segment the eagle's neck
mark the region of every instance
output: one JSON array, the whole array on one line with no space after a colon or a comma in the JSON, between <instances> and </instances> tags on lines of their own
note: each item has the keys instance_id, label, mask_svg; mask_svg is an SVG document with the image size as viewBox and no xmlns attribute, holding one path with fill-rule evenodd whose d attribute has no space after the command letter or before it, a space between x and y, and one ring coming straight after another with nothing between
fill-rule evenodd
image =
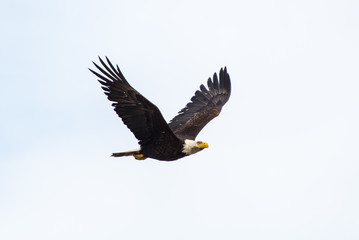
<instances>
[{"instance_id":1,"label":"eagle's neck","mask_svg":"<svg viewBox=\"0 0 359 240\"><path fill-rule=\"evenodd\" d=\"M185 139L184 141L183 148L182 152L186 154L186 155L190 155L198 152L202 150L203 150L203 148L199 148L196 141L188 139Z\"/></svg>"}]
</instances>

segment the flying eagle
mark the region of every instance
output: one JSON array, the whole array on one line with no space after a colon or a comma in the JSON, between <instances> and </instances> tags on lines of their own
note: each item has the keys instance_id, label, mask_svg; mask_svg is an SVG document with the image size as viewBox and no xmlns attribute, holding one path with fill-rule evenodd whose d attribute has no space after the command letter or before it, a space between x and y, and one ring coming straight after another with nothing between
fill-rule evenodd
<instances>
[{"instance_id":1,"label":"flying eagle","mask_svg":"<svg viewBox=\"0 0 359 240\"><path fill-rule=\"evenodd\" d=\"M121 72L118 66L114 67L106 56L107 64L99 57L102 67L93 62L96 67L102 74L89 69L94 74L98 77L103 89L109 100L113 102L114 110L139 141L140 148L130 151L116 153L112 153L112 157L133 156L138 160L143 160L147 158L151 158L164 161L172 161L198 152L209 146L206 142L198 141L194 141L197 135L207 123L220 114L222 108L229 98L231 91L231 84L229 75L226 68L221 68L219 75L219 81L216 73L207 81L208 89L202 84L188 104L167 124L159 109L136 90L129 84Z\"/></svg>"}]
</instances>

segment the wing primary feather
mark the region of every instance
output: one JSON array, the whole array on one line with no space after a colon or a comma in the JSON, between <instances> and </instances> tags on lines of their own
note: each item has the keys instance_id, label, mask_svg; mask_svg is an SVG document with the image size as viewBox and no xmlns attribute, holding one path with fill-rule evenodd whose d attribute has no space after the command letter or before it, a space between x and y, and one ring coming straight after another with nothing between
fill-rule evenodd
<instances>
[{"instance_id":1,"label":"wing primary feather","mask_svg":"<svg viewBox=\"0 0 359 240\"><path fill-rule=\"evenodd\" d=\"M206 88L202 83L200 86L200 90L206 94L207 95L208 94L208 90Z\"/></svg>"},{"instance_id":2,"label":"wing primary feather","mask_svg":"<svg viewBox=\"0 0 359 240\"><path fill-rule=\"evenodd\" d=\"M224 70L223 72L223 68L221 68L220 73L220 80L219 85L220 83L220 89L223 91L225 91L225 74L226 74Z\"/></svg>"},{"instance_id":3,"label":"wing primary feather","mask_svg":"<svg viewBox=\"0 0 359 240\"><path fill-rule=\"evenodd\" d=\"M100 80L98 80L101 84L107 87L111 86L110 85L108 82Z\"/></svg>"},{"instance_id":4,"label":"wing primary feather","mask_svg":"<svg viewBox=\"0 0 359 240\"><path fill-rule=\"evenodd\" d=\"M215 93L217 93L219 89L218 82L218 78L216 72L213 76L213 86Z\"/></svg>"},{"instance_id":5,"label":"wing primary feather","mask_svg":"<svg viewBox=\"0 0 359 240\"><path fill-rule=\"evenodd\" d=\"M208 87L210 92L213 91L214 87L213 89L213 83L211 78L209 78L207 82Z\"/></svg>"},{"instance_id":6,"label":"wing primary feather","mask_svg":"<svg viewBox=\"0 0 359 240\"><path fill-rule=\"evenodd\" d=\"M113 72L105 63L99 56L99 59L104 68L107 70L108 74L112 76L114 78L110 78L115 81L122 80L120 79L119 79L117 75L114 73Z\"/></svg>"},{"instance_id":7,"label":"wing primary feather","mask_svg":"<svg viewBox=\"0 0 359 240\"><path fill-rule=\"evenodd\" d=\"M109 60L107 56L105 57L107 61L107 62L113 71L113 73L114 71L116 75L120 75L119 74L112 64L110 60Z\"/></svg>"},{"instance_id":8,"label":"wing primary feather","mask_svg":"<svg viewBox=\"0 0 359 240\"><path fill-rule=\"evenodd\" d=\"M225 66L224 71L224 85L223 87L230 96L231 90L231 88L230 77L227 71L227 69Z\"/></svg>"},{"instance_id":9,"label":"wing primary feather","mask_svg":"<svg viewBox=\"0 0 359 240\"><path fill-rule=\"evenodd\" d=\"M122 81L128 84L127 80L125 78L119 68L118 65L116 65L117 69L116 71L116 69L106 55L106 59L111 68Z\"/></svg>"},{"instance_id":10,"label":"wing primary feather","mask_svg":"<svg viewBox=\"0 0 359 240\"><path fill-rule=\"evenodd\" d=\"M113 81L114 81L118 80L115 78L107 72L104 70L99 66L95 63L93 61L93 63L96 67L98 70L99 70L106 76ZM102 79L104 79L103 77Z\"/></svg>"},{"instance_id":11,"label":"wing primary feather","mask_svg":"<svg viewBox=\"0 0 359 240\"><path fill-rule=\"evenodd\" d=\"M100 87L106 92L110 91L109 90L108 87L102 86Z\"/></svg>"},{"instance_id":12,"label":"wing primary feather","mask_svg":"<svg viewBox=\"0 0 359 240\"><path fill-rule=\"evenodd\" d=\"M118 65L116 65L117 67L118 72L121 78L124 79L125 82L127 82L127 81L123 75Z\"/></svg>"},{"instance_id":13,"label":"wing primary feather","mask_svg":"<svg viewBox=\"0 0 359 240\"><path fill-rule=\"evenodd\" d=\"M89 68L89 70L99 78L107 82L109 82L109 80L103 76L101 75Z\"/></svg>"}]
</instances>

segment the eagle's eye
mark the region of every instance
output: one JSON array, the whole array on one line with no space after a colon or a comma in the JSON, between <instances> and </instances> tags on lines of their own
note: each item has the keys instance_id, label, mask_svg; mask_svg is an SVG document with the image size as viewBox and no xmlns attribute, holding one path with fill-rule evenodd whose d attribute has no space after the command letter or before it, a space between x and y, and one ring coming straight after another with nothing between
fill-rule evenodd
<instances>
[{"instance_id":1,"label":"eagle's eye","mask_svg":"<svg viewBox=\"0 0 359 240\"><path fill-rule=\"evenodd\" d=\"M200 141L197 141L197 144L202 144L204 142Z\"/></svg>"}]
</instances>

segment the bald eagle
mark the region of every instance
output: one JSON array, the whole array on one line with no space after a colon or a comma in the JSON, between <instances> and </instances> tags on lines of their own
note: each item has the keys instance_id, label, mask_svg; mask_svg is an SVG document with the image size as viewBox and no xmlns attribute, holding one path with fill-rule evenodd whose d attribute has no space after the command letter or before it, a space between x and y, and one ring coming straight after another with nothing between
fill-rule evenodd
<instances>
[{"instance_id":1,"label":"bald eagle","mask_svg":"<svg viewBox=\"0 0 359 240\"><path fill-rule=\"evenodd\" d=\"M94 62L93 63L101 73L88 69L99 78L98 81L102 84L102 88L110 101L114 102L112 105L117 114L131 131L139 141L140 148L131 151L112 153L112 157L133 156L138 160L143 160L147 158L151 158L164 161L173 161L198 152L208 147L208 143L201 141L195 141L196 136L207 123L220 114L222 108L229 98L231 91L231 84L229 75L226 68L221 68L219 75L219 81L216 73L207 81L208 89L202 84L188 104L167 124L159 109L136 90L129 84L121 72L118 65L114 66L106 56L107 64L99 57L102 68Z\"/></svg>"}]
</instances>

